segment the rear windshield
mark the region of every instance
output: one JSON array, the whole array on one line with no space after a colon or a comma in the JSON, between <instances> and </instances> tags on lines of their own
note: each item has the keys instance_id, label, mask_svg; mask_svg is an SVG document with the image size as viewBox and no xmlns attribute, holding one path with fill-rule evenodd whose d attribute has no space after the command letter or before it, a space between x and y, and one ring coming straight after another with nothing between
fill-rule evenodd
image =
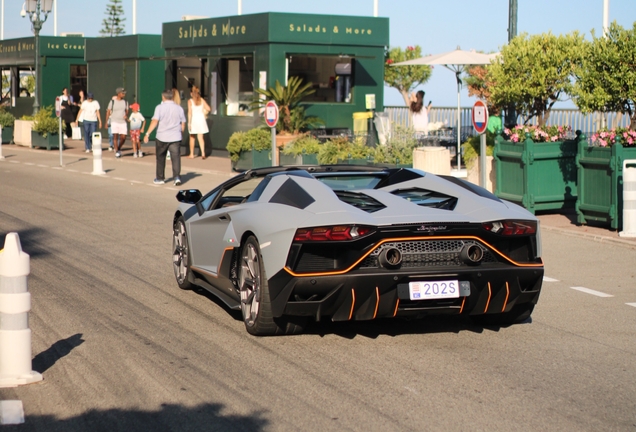
<instances>
[{"instance_id":1,"label":"rear windshield","mask_svg":"<svg viewBox=\"0 0 636 432\"><path fill-rule=\"evenodd\" d=\"M319 180L334 190L343 190L347 191L365 189L374 189L377 184L383 179L384 175L375 175L366 173L361 175L349 174L344 175L340 174L314 176Z\"/></svg>"}]
</instances>

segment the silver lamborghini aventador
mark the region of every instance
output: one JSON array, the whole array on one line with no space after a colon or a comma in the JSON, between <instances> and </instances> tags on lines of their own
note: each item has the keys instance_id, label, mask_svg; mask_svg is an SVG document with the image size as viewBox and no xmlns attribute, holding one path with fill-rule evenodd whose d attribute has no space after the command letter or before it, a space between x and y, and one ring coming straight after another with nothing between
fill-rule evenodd
<instances>
[{"instance_id":1,"label":"silver lamborghini aventador","mask_svg":"<svg viewBox=\"0 0 636 432\"><path fill-rule=\"evenodd\" d=\"M197 286L211 292L233 309L241 310L247 331L255 336L299 333L308 320L370 320L389 317L420 317L436 314L464 314L483 324L508 325L528 319L539 297L544 270L541 254L539 222L533 215L518 205L501 200L486 190L458 178L435 175L413 169L394 169L347 165L261 168L239 174L204 195L199 190L182 190L177 195L179 203L173 222L173 266L178 285L185 290Z\"/></svg>"}]
</instances>

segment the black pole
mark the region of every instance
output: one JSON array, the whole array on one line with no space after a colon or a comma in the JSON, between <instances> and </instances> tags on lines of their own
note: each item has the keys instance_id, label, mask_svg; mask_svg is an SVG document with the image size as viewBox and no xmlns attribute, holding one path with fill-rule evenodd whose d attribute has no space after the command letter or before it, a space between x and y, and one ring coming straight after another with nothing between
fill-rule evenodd
<instances>
[{"instance_id":1,"label":"black pole","mask_svg":"<svg viewBox=\"0 0 636 432\"><path fill-rule=\"evenodd\" d=\"M508 36L508 40L509 44L513 38L517 36L517 0L509 0L509 13ZM516 122L517 116L514 103L509 103L507 107L506 112L505 123L506 127L511 128L515 126Z\"/></svg>"}]
</instances>

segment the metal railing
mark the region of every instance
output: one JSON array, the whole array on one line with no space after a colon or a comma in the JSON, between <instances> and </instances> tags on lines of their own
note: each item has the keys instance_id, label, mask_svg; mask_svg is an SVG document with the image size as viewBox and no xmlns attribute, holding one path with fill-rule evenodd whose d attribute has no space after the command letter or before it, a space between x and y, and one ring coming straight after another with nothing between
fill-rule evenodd
<instances>
[{"instance_id":1,"label":"metal railing","mask_svg":"<svg viewBox=\"0 0 636 432\"><path fill-rule=\"evenodd\" d=\"M589 135L604 126L611 127L628 127L630 122L629 117L616 112L604 113L597 112L589 114L584 114L576 109L552 109L546 125L554 125L571 126L572 130L580 130ZM456 128L457 120L457 107L432 107L429 116L429 123L442 123L444 127ZM412 127L408 108L403 106L387 106L383 109L388 115L390 122L394 125L399 125L405 127ZM472 107L462 107L460 111L462 130L462 136L467 130L472 129L471 116ZM523 119L520 115L517 123L523 123ZM530 124L537 124L536 118L533 118Z\"/></svg>"}]
</instances>

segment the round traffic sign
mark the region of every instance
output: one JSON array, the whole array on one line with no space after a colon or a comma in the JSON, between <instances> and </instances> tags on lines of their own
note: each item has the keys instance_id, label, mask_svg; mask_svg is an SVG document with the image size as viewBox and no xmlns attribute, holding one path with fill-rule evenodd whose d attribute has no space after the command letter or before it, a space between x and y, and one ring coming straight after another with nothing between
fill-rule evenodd
<instances>
[{"instance_id":1,"label":"round traffic sign","mask_svg":"<svg viewBox=\"0 0 636 432\"><path fill-rule=\"evenodd\" d=\"M472 121L474 128L478 134L482 134L486 131L489 117L487 106L483 102L478 100L473 106L472 113Z\"/></svg>"},{"instance_id":2,"label":"round traffic sign","mask_svg":"<svg viewBox=\"0 0 636 432\"><path fill-rule=\"evenodd\" d=\"M279 111L277 105L274 101L267 101L265 108L265 119L266 123L270 128L274 128L278 122L279 116Z\"/></svg>"}]
</instances>

